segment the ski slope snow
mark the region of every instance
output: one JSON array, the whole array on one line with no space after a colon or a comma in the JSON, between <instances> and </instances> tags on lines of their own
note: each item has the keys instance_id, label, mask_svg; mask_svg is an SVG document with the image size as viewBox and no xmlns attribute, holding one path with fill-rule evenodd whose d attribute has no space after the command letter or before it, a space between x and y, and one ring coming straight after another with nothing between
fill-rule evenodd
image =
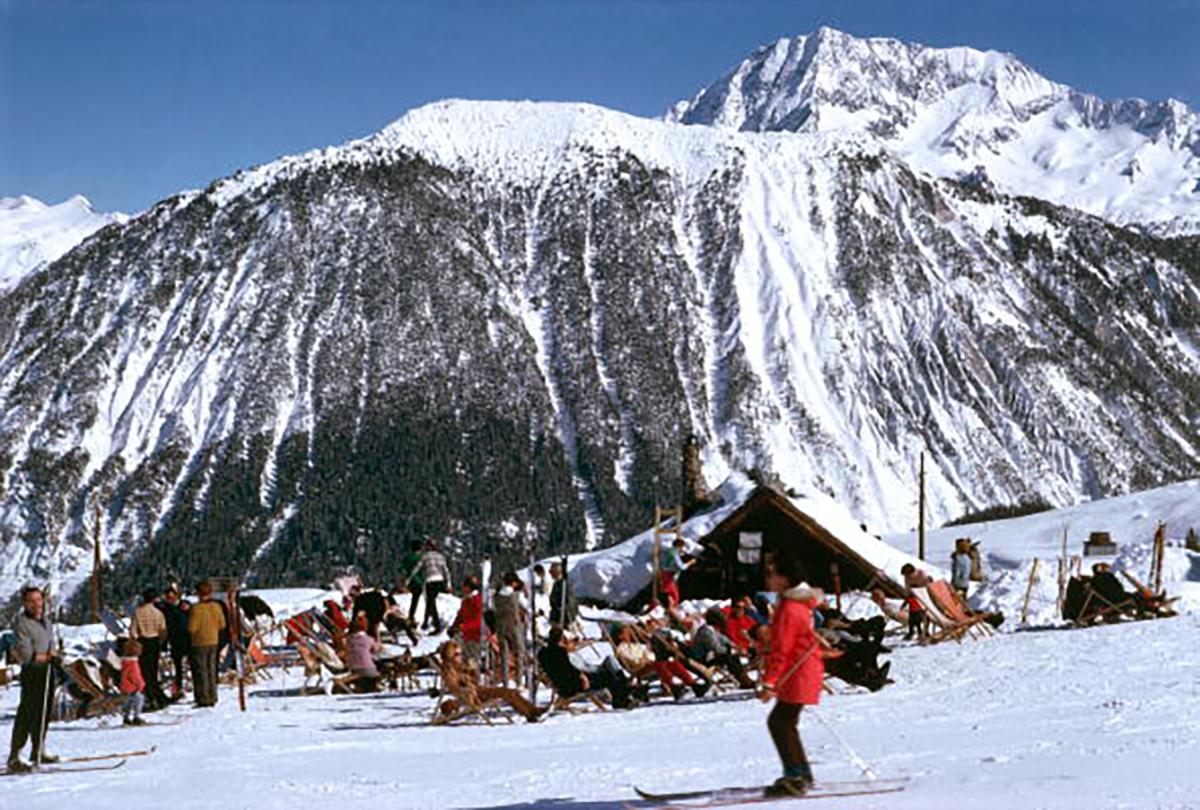
<instances>
[{"instance_id":1,"label":"ski slope snow","mask_svg":"<svg viewBox=\"0 0 1200 810\"><path fill-rule=\"evenodd\" d=\"M297 808L502 808L506 810L617 810L651 806L637 801L632 786L663 790L764 782L777 776L777 764L765 727L767 708L744 694L648 705L633 711L554 716L537 725L429 727L432 700L423 694L297 697L298 672L250 687L247 713L238 712L234 693L225 687L215 710L174 707L169 712L191 718L180 726L124 729L89 720L53 726L49 748L62 756L158 746L154 756L134 758L117 771L4 778L0 783L1 804L31 810L79 805L98 810L150 807ZM1195 768L1200 727L1200 659L1194 653L1200 618L1192 614L1171 619L1079 630L1009 633L980 642L899 648L890 656L895 684L875 694L843 688L825 698L817 711L825 722L882 777L909 777L904 794L843 799L832 805L847 810L935 810L965 808L1192 808L1200 806L1200 775ZM802 731L817 776L830 781L861 776L829 730L806 712ZM15 712L17 691L0 692L5 727Z\"/></svg>"},{"instance_id":2,"label":"ski slope snow","mask_svg":"<svg viewBox=\"0 0 1200 810\"><path fill-rule=\"evenodd\" d=\"M1200 558L1176 542L1200 516L1194 481L1043 514L931 532L930 549L940 555L958 533L981 538L988 553L989 578L972 596L1009 611L1002 633L980 641L919 647L899 642L888 658L895 683L874 694L836 682L815 713L805 713L802 733L818 779L847 780L861 777L839 737L881 777L908 777L904 793L839 799L835 806L849 810L1200 808L1200 658L1194 652L1200 621ZM338 808L377 803L393 808L500 808L504 810L621 810L654 806L636 799L632 785L659 791L766 782L774 778L778 767L765 727L767 708L744 693L648 704L633 711L552 716L540 723L430 727L433 702L426 693L299 697L300 672L295 669L249 687L248 712L239 713L233 689L222 688L221 702L213 711L174 706L167 712L189 718L181 725L127 729L92 719L53 726L50 750L66 757L158 746L151 757L132 758L119 771L10 777L0 782L4 807L55 808L78 800L97 810L156 806L168 800L178 808ZM1063 525L1109 530L1121 546L1118 564L1142 571L1156 520L1168 524L1167 592L1181 596L1179 617L1082 629L1063 628L1045 610L1019 630L1011 601L1023 594L1031 557L1055 553ZM282 617L336 595L317 588L257 591ZM102 627L63 628L69 651L103 635ZM18 693L13 687L0 693L0 726L13 722ZM439 610L452 617L458 600L443 594ZM599 643L580 654L597 660L606 649ZM903 548L909 537L887 538Z\"/></svg>"}]
</instances>

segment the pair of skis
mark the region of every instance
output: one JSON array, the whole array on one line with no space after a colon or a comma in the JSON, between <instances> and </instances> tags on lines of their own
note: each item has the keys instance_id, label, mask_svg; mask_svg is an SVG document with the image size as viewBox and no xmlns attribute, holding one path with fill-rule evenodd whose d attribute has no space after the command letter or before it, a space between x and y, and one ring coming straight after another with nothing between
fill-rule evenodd
<instances>
[{"instance_id":1,"label":"pair of skis","mask_svg":"<svg viewBox=\"0 0 1200 810\"><path fill-rule=\"evenodd\" d=\"M29 771L11 771L7 769L0 771L0 776L10 776L107 771L119 769L131 758L152 755L156 750L156 746L150 748L116 753L61 758L56 763L38 765Z\"/></svg>"},{"instance_id":2,"label":"pair of skis","mask_svg":"<svg viewBox=\"0 0 1200 810\"><path fill-rule=\"evenodd\" d=\"M638 795L644 800L661 803L660 810L672 810L686 808L709 808L790 800L830 798L873 795L900 792L906 788L907 778L879 779L819 782L809 787L804 793L793 796L765 796L767 785L726 787L714 789L685 791L669 793L655 793L635 788Z\"/></svg>"}]
</instances>

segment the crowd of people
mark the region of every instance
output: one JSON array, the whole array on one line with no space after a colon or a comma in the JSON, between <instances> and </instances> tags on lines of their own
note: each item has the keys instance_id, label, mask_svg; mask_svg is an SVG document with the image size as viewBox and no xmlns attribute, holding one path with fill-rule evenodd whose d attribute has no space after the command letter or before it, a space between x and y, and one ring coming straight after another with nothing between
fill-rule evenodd
<instances>
[{"instance_id":1,"label":"crowd of people","mask_svg":"<svg viewBox=\"0 0 1200 810\"><path fill-rule=\"evenodd\" d=\"M342 597L282 623L287 641L301 651L301 658L338 669L337 686L347 691L370 692L396 682L383 650L408 644L407 661L425 634L443 638L434 654L421 657L438 676L438 711L449 718L484 705L501 706L534 723L555 705L586 698L623 711L659 697L675 701L705 697L711 690L750 690L777 703L768 725L785 770L779 790L796 793L812 780L797 730L802 705L818 701L826 670L849 683L875 690L890 682L887 664L879 665L888 618L907 624L912 618L879 595L882 616L850 620L782 560L769 565L766 590L719 603L680 603L676 577L687 566L680 548L667 555L658 596L641 615L601 613L585 624L562 563L532 566L529 580L507 570L486 589L478 576L468 575L458 583L457 613L447 622L439 612L438 598L451 589L449 561L431 542L402 559L395 586L385 591L352 585ZM191 602L174 586L143 593L124 637L118 640L119 670L112 679L122 696L123 722L139 726L144 712L157 710L183 698L188 670L196 707L215 706L221 650L243 626L243 615L231 616L229 604L213 598L213 585L201 581ZM29 740L34 763L55 760L45 749L45 689L54 689L56 651L52 627L41 610L41 592L34 587L25 592L15 657L22 665L22 700L13 731L9 770L28 770L19 754ZM551 690L552 701L540 706L530 699L533 678ZM423 622L415 621L423 600ZM169 659L169 673L159 666Z\"/></svg>"}]
</instances>

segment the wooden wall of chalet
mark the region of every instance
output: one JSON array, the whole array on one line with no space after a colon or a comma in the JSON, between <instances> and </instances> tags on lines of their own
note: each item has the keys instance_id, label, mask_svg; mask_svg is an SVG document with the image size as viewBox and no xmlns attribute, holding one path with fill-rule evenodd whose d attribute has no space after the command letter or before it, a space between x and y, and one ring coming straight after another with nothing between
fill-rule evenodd
<instances>
[{"instance_id":1,"label":"wooden wall of chalet","mask_svg":"<svg viewBox=\"0 0 1200 810\"><path fill-rule=\"evenodd\" d=\"M891 582L878 583L869 567L838 549L840 543L821 527L798 510L783 496L762 487L742 506L701 541L706 549L697 562L682 575L680 585L682 598L725 598L763 590L765 561L769 555L798 556L808 581L832 595L835 590L831 565L838 563L842 592L864 589L869 586L882 588L891 596L900 596ZM737 561L740 535L744 532L762 533L762 557L758 565L747 565Z\"/></svg>"}]
</instances>

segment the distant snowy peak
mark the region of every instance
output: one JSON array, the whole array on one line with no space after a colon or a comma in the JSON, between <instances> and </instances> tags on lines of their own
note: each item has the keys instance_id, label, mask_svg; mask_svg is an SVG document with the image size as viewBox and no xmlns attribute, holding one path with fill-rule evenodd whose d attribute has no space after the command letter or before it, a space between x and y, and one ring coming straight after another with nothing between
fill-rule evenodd
<instances>
[{"instance_id":1,"label":"distant snowy peak","mask_svg":"<svg viewBox=\"0 0 1200 810\"><path fill-rule=\"evenodd\" d=\"M982 172L1003 191L1047 199L1121 222L1147 224L1161 231L1200 231L1200 117L1179 101L1103 100L1047 79L1010 54L961 47L934 48L882 38L858 38L826 27L809 35L781 39L754 52L728 74L668 111L666 120L747 131L864 132L876 137L919 169L941 176L963 177Z\"/></svg>"},{"instance_id":2,"label":"distant snowy peak","mask_svg":"<svg viewBox=\"0 0 1200 810\"><path fill-rule=\"evenodd\" d=\"M48 205L33 197L22 195L14 198L0 198L0 291L15 287L22 279L60 257L100 228L112 223L126 221L129 217L119 213L96 213L85 196L77 195L57 205Z\"/></svg>"}]
</instances>

